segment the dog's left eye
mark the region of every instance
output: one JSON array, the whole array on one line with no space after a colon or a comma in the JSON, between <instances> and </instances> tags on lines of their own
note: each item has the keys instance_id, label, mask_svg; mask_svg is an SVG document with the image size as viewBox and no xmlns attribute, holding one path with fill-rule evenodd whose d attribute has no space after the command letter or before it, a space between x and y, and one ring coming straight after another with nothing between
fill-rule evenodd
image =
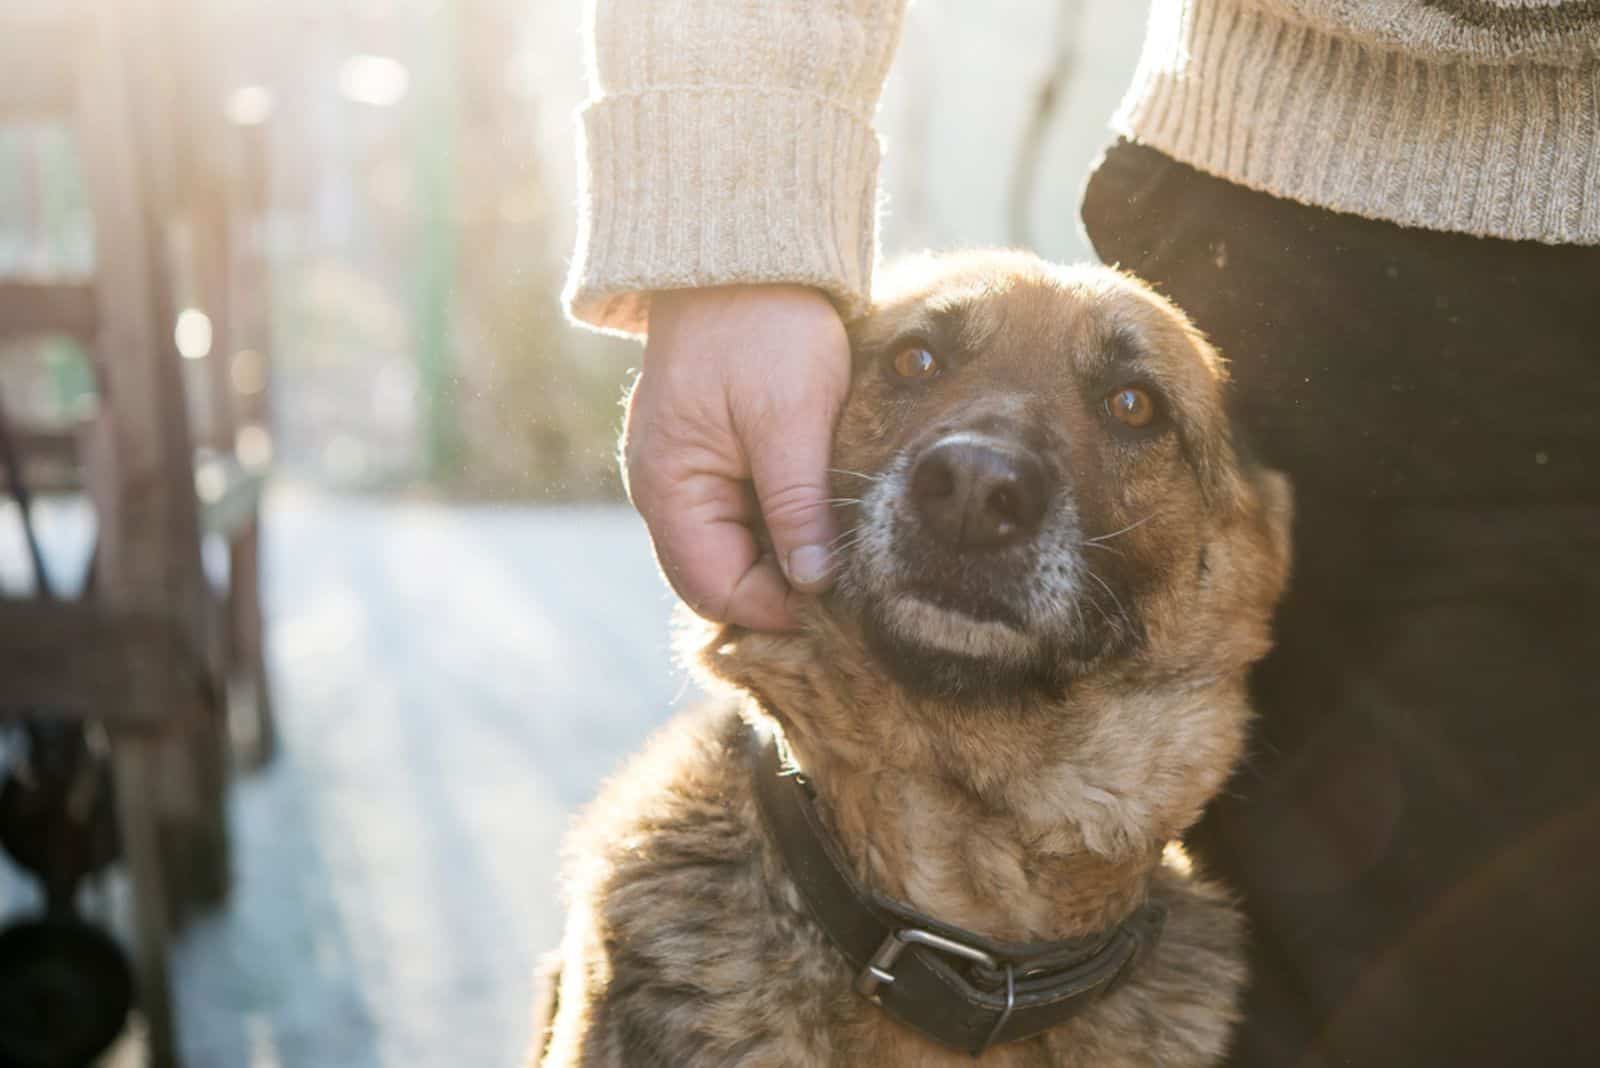
<instances>
[{"instance_id":1,"label":"dog's left eye","mask_svg":"<svg viewBox=\"0 0 1600 1068\"><path fill-rule=\"evenodd\" d=\"M893 371L901 378L916 380L932 378L940 373L941 365L935 356L924 346L910 345L898 350L892 360Z\"/></svg>"},{"instance_id":2,"label":"dog's left eye","mask_svg":"<svg viewBox=\"0 0 1600 1068\"><path fill-rule=\"evenodd\" d=\"M1133 429L1144 429L1154 422L1158 414L1158 404L1149 392L1136 386L1127 386L1114 391L1105 398L1106 412L1119 422Z\"/></svg>"}]
</instances>

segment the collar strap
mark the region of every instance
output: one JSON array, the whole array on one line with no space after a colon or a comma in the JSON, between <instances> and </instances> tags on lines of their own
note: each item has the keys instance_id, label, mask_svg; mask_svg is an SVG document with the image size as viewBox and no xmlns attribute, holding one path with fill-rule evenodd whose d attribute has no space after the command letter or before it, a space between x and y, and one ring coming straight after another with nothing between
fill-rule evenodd
<instances>
[{"instance_id":1,"label":"collar strap","mask_svg":"<svg viewBox=\"0 0 1600 1068\"><path fill-rule=\"evenodd\" d=\"M1159 937L1165 920L1165 907L1148 902L1111 930L1065 942L1005 943L943 922L863 886L853 874L836 840L822 823L812 787L803 777L786 768L772 732L750 729L750 753L756 797L765 822L812 917L856 973L855 990L909 1026L948 1047L978 1055L991 1046L1031 1037L1071 1018L1118 986Z\"/></svg>"}]
</instances>

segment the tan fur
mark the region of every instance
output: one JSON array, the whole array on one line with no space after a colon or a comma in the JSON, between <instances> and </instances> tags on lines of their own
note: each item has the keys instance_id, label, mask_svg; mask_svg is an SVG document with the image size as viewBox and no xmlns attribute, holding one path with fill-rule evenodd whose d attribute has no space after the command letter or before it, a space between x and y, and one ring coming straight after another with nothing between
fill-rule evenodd
<instances>
[{"instance_id":1,"label":"tan fur","mask_svg":"<svg viewBox=\"0 0 1600 1068\"><path fill-rule=\"evenodd\" d=\"M687 644L726 697L669 727L609 787L573 838L570 923L546 1065L957 1065L972 1061L909 1030L850 991L851 970L811 923L756 813L740 741L741 717L776 721L861 879L945 921L1009 941L1058 939L1105 929L1149 897L1169 906L1167 933L1126 985L1062 1027L985 1053L982 1065L1211 1065L1222 1057L1243 978L1241 921L1226 897L1165 848L1195 821L1240 757L1248 719L1244 674L1267 649L1270 614L1288 576L1289 497L1282 478L1240 464L1221 407L1222 363L1180 313L1133 280L1099 268L1058 268L1016 253L929 259L894 274L852 339L860 360L922 330L933 311L963 307L955 349L980 354L961 375L914 396L869 369L858 372L834 448L840 497L852 498L934 429L988 417L1047 428L1044 447L1069 458L1071 513L1086 572L1116 566L1122 591L1071 617L1077 630L1137 630L1139 641L1071 653L1066 682L976 698L916 692L892 679L866 637L861 606L880 594L878 570L846 569L837 592L814 605L798 634L764 634L694 625ZM1142 380L1160 385L1172 408L1173 433L1133 444L1105 444L1093 393L1117 344L1133 349ZM845 511L845 524L866 524L865 512ZM861 543L852 562L875 559ZM1094 547L1082 543L1127 527Z\"/></svg>"}]
</instances>

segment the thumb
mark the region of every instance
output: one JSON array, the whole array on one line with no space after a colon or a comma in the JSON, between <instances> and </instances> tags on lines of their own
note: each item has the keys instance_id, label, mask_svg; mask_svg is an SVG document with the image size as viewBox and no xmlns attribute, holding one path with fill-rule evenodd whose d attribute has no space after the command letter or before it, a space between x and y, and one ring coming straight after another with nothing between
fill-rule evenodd
<instances>
[{"instance_id":1,"label":"thumb","mask_svg":"<svg viewBox=\"0 0 1600 1068\"><path fill-rule=\"evenodd\" d=\"M830 584L829 546L837 527L829 500L832 491L827 477L834 411L792 409L789 418L774 421L759 430L747 448L756 497L784 575L795 588L808 593L820 592Z\"/></svg>"}]
</instances>

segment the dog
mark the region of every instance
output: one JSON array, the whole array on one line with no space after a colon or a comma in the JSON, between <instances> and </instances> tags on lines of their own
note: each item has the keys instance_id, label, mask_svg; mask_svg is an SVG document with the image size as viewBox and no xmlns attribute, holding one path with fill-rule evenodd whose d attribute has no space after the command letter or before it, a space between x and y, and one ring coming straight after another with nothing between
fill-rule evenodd
<instances>
[{"instance_id":1,"label":"dog","mask_svg":"<svg viewBox=\"0 0 1600 1068\"><path fill-rule=\"evenodd\" d=\"M1285 478L1252 462L1235 442L1224 407L1225 364L1179 310L1132 277L1100 266L1061 267L1015 251L923 257L886 274L869 314L851 328L853 383L836 430L833 477L842 522L834 589L809 606L796 633L698 626L692 653L720 697L664 729L606 789L572 836L569 919L534 1057L542 1067L912 1065L1199 1066L1224 1057L1244 978L1242 918L1226 892L1192 871L1177 842L1228 778L1246 744L1248 668L1269 649L1271 616L1289 577L1291 494Z\"/></svg>"}]
</instances>

